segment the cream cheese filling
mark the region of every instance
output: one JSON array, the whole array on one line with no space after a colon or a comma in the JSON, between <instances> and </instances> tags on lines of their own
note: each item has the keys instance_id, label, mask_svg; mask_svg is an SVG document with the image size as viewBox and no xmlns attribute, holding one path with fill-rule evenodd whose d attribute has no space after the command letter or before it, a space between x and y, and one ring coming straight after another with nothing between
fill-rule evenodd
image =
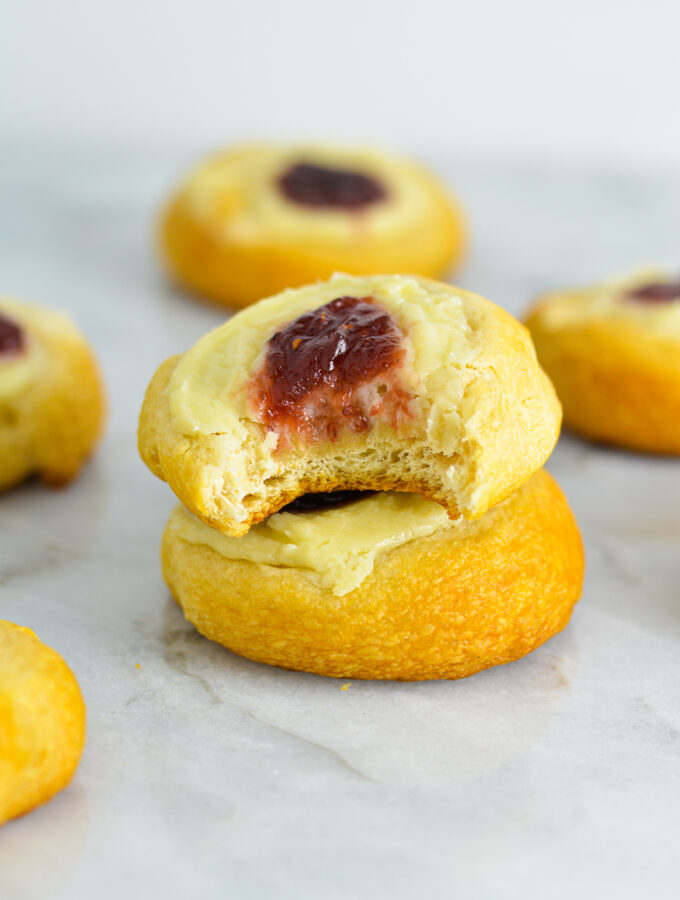
<instances>
[{"instance_id":1,"label":"cream cheese filling","mask_svg":"<svg viewBox=\"0 0 680 900\"><path fill-rule=\"evenodd\" d=\"M429 282L425 285L413 276L372 276L360 279L337 274L328 282L286 292L247 309L203 337L182 357L173 374L170 387L170 408L176 429L185 434L211 434L229 432L236 444L244 444L252 416L248 408L246 384L260 364L264 345L275 331L307 312L343 295L370 296L387 308L405 335L406 360L402 375L416 397L424 395L433 399L428 405L428 431L440 444L441 453L452 453L460 434L459 408L464 388L457 371L474 361L475 353L462 298L454 288Z\"/></svg>"},{"instance_id":2,"label":"cream cheese filling","mask_svg":"<svg viewBox=\"0 0 680 900\"><path fill-rule=\"evenodd\" d=\"M24 349L17 354L0 354L0 401L8 401L18 395L41 377L46 360L46 352L30 329L30 321L35 312L25 305L1 297L0 302L0 312L8 317L22 329L25 343Z\"/></svg>"},{"instance_id":3,"label":"cream cheese filling","mask_svg":"<svg viewBox=\"0 0 680 900\"><path fill-rule=\"evenodd\" d=\"M25 338L25 348L20 354L14 355L0 356L0 401L10 401L50 374L52 346L56 341L62 340L71 345L75 339L80 345L83 339L69 315L60 311L0 296L0 312L10 318L23 330Z\"/></svg>"},{"instance_id":4,"label":"cream cheese filling","mask_svg":"<svg viewBox=\"0 0 680 900\"><path fill-rule=\"evenodd\" d=\"M0 401L6 401L18 395L35 381L40 368L39 360L40 354L35 347L28 346L19 354L0 359Z\"/></svg>"},{"instance_id":5,"label":"cream cheese filling","mask_svg":"<svg viewBox=\"0 0 680 900\"><path fill-rule=\"evenodd\" d=\"M364 244L366 238L402 240L413 232L414 224L427 219L432 204L430 184L426 177L409 162L390 158L369 149L347 149L310 145L286 148L251 145L241 151L216 155L195 169L189 176L183 195L190 213L218 237L245 246L259 242L282 242L287 245L302 240L309 245L347 247ZM387 198L355 213L342 209L308 208L287 199L277 186L277 179L291 166L300 161L363 173L385 185Z\"/></svg>"},{"instance_id":6,"label":"cream cheese filling","mask_svg":"<svg viewBox=\"0 0 680 900\"><path fill-rule=\"evenodd\" d=\"M279 512L253 527L242 537L226 536L198 520L182 505L177 506L170 519L168 529L186 542L209 547L227 559L240 560L277 567L294 569L318 586L329 590L339 597L358 587L372 573L378 554L420 537L428 536L443 527L457 527L449 519L443 507L416 494L389 492L381 492L343 506L316 511L296 513Z\"/></svg>"}]
</instances>

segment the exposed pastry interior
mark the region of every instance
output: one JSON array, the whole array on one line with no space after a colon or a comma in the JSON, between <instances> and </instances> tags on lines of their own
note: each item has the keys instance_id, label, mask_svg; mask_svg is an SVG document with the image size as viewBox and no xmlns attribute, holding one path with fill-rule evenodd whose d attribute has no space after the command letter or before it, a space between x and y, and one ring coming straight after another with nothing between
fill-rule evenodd
<instances>
[{"instance_id":1,"label":"exposed pastry interior","mask_svg":"<svg viewBox=\"0 0 680 900\"><path fill-rule=\"evenodd\" d=\"M154 473L167 481L189 511L225 534L239 535L301 494L341 489L368 489L416 492L443 505L451 516L477 517L509 495L545 462L558 436L561 413L552 385L538 364L528 332L504 310L468 291L413 276L376 276L361 278L337 275L329 281L278 295L243 311L198 341L185 355L168 360L160 367L148 389L140 422L140 452Z\"/></svg>"}]
</instances>

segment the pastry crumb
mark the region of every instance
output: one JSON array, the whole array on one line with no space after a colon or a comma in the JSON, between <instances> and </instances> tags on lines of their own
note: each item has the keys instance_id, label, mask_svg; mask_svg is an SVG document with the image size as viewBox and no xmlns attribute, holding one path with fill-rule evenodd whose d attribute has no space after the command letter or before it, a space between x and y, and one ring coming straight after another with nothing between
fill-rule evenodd
<instances>
[{"instance_id":1,"label":"pastry crumb","mask_svg":"<svg viewBox=\"0 0 680 900\"><path fill-rule=\"evenodd\" d=\"M347 682L343 684L342 683L341 690L343 691L347 691L349 688L351 684L351 682Z\"/></svg>"}]
</instances>

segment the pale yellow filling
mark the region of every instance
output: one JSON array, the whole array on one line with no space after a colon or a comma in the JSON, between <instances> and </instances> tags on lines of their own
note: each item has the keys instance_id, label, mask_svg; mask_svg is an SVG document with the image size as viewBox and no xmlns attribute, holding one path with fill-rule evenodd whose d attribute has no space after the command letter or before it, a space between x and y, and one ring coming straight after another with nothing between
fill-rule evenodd
<instances>
[{"instance_id":1,"label":"pale yellow filling","mask_svg":"<svg viewBox=\"0 0 680 900\"><path fill-rule=\"evenodd\" d=\"M402 374L405 387L415 395L428 397L426 426L430 439L444 455L454 452L460 439L461 426L460 413L464 387L458 371L473 360L475 352L462 298L455 288L421 280L411 276L371 276L363 278L336 275L327 282L280 294L247 309L203 337L182 357L173 374L170 389L170 408L177 430L184 433L210 434L228 432L237 446L246 442L253 415L248 406L246 383L260 367L268 339L274 332L299 316L340 296L370 296L387 308L405 335L406 362Z\"/></svg>"},{"instance_id":2,"label":"pale yellow filling","mask_svg":"<svg viewBox=\"0 0 680 900\"><path fill-rule=\"evenodd\" d=\"M541 313L544 326L553 331L580 325L589 321L618 321L640 328L660 337L680 338L680 301L656 302L637 301L624 297L627 291L649 284L675 282L678 278L659 268L650 267L638 270L622 278L614 279L589 287L547 295Z\"/></svg>"},{"instance_id":3,"label":"pale yellow filling","mask_svg":"<svg viewBox=\"0 0 680 900\"><path fill-rule=\"evenodd\" d=\"M38 363L38 354L29 348L20 355L0 358L0 401L10 399L18 395L36 380L36 374L40 367Z\"/></svg>"},{"instance_id":4,"label":"pale yellow filling","mask_svg":"<svg viewBox=\"0 0 680 900\"><path fill-rule=\"evenodd\" d=\"M43 376L47 361L47 355L45 349L37 338L31 326L39 315L37 308L5 298L0 298L0 311L22 328L25 336L25 349L17 355L0 355L0 401L7 401L19 395ZM56 328L63 326L62 315L45 310L40 310L40 315L55 316L54 324Z\"/></svg>"},{"instance_id":5,"label":"pale yellow filling","mask_svg":"<svg viewBox=\"0 0 680 900\"><path fill-rule=\"evenodd\" d=\"M338 508L302 513L278 513L252 527L243 537L231 537L224 535L201 522L180 505L174 511L168 527L183 540L193 544L208 546L227 559L242 560L277 567L293 568L314 583L338 596L346 594L360 585L373 570L376 558L381 553L415 539L429 535L441 528L454 528L442 506L414 494L382 492Z\"/></svg>"},{"instance_id":6,"label":"pale yellow filling","mask_svg":"<svg viewBox=\"0 0 680 900\"><path fill-rule=\"evenodd\" d=\"M368 233L373 237L388 236L395 240L413 228L413 223L428 215L431 207L430 186L421 170L408 162L392 158L370 149L345 149L313 144L287 148L251 144L239 152L217 155L198 167L190 176L185 186L184 196L193 216L207 228L231 243L247 245L267 241L288 243L303 240L308 244L329 245L351 245L365 240ZM387 198L350 215L344 210L307 207L288 200L278 187L278 179L290 166L300 162L359 172L377 179L387 190Z\"/></svg>"}]
</instances>

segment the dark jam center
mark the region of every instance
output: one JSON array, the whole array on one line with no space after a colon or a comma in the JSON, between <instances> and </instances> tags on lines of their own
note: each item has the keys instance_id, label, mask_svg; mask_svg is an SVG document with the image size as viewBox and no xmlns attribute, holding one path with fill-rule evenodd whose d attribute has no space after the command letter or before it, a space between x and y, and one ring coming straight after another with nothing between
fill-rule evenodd
<instances>
[{"instance_id":1,"label":"dark jam center","mask_svg":"<svg viewBox=\"0 0 680 900\"><path fill-rule=\"evenodd\" d=\"M295 433L309 440L320 436L334 440L345 425L356 432L366 431L370 416L388 409L393 413L408 400L404 391L395 385L391 373L402 365L404 357L403 334L387 310L371 299L343 296L294 320L270 339L262 372L255 378L252 399L261 421L272 429L287 436Z\"/></svg>"},{"instance_id":2,"label":"dark jam center","mask_svg":"<svg viewBox=\"0 0 680 900\"><path fill-rule=\"evenodd\" d=\"M272 381L272 399L276 407L283 409L296 406L299 400L319 385L326 384L334 391L342 391L391 368L401 349L401 333L387 311L368 298L357 298L345 296L337 299L296 319L270 339L265 368Z\"/></svg>"},{"instance_id":3,"label":"dark jam center","mask_svg":"<svg viewBox=\"0 0 680 900\"><path fill-rule=\"evenodd\" d=\"M22 352L24 348L24 336L22 330L17 324L0 313L0 356L5 355L16 355Z\"/></svg>"},{"instance_id":4,"label":"dark jam center","mask_svg":"<svg viewBox=\"0 0 680 900\"><path fill-rule=\"evenodd\" d=\"M641 286L632 290L627 293L628 298L639 301L649 303L662 303L680 299L680 281L668 283L652 283Z\"/></svg>"},{"instance_id":5,"label":"dark jam center","mask_svg":"<svg viewBox=\"0 0 680 900\"><path fill-rule=\"evenodd\" d=\"M314 207L324 207L356 210L385 199L387 195L385 188L377 179L362 173L325 167L307 163L298 163L289 168L279 179L279 187L289 200L298 204Z\"/></svg>"},{"instance_id":6,"label":"dark jam center","mask_svg":"<svg viewBox=\"0 0 680 900\"><path fill-rule=\"evenodd\" d=\"M346 506L366 497L373 495L375 491L346 490L323 493L312 493L303 495L285 506L280 512L299 513L330 509Z\"/></svg>"}]
</instances>

